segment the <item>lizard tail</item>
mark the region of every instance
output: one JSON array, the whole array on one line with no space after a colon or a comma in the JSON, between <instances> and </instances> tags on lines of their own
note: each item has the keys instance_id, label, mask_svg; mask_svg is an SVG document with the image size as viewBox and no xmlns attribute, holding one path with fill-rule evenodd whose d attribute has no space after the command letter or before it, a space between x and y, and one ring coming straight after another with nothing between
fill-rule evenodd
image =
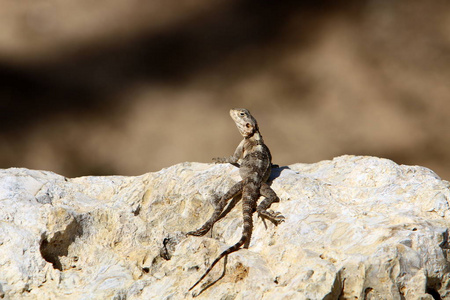
<instances>
[{"instance_id":1,"label":"lizard tail","mask_svg":"<svg viewBox=\"0 0 450 300\"><path fill-rule=\"evenodd\" d=\"M244 218L243 233L241 239L237 243L221 253L213 262L211 265L201 277L189 290L191 290L206 277L216 264L224 257L240 249L244 245L245 248L250 240L252 231L253 222L252 221L252 208L250 205L246 205L245 200L243 206Z\"/></svg>"},{"instance_id":2,"label":"lizard tail","mask_svg":"<svg viewBox=\"0 0 450 300\"><path fill-rule=\"evenodd\" d=\"M239 241L234 245L230 247L226 250L221 253L213 262L203 275L200 278L189 290L190 291L191 290L206 277L213 268L221 259L229 254L234 252L240 249L242 245L246 242L247 238L243 235Z\"/></svg>"}]
</instances>

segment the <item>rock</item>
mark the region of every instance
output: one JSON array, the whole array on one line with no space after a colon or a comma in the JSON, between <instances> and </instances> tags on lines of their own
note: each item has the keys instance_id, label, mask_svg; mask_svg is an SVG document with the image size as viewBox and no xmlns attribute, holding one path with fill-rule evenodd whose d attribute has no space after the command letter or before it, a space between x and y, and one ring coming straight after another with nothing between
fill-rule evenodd
<instances>
[{"instance_id":1,"label":"rock","mask_svg":"<svg viewBox=\"0 0 450 300\"><path fill-rule=\"evenodd\" d=\"M242 221L240 203L224 218L214 226L212 237L186 237L184 233L197 228L212 214L213 193L223 193L240 178L237 167L225 164L182 163L157 172L135 177L84 177L71 179L49 172L14 168L0 171L0 298L11 299L180 299L193 297L188 289L202 274L216 256L240 238ZM450 289L448 252L449 202L449 184L424 167L398 165L389 160L372 157L344 156L314 164L298 164L274 169L272 186L282 200L271 208L285 215L286 221L277 227L255 219L254 232L250 246L228 256L225 276L201 293L204 284L194 289L198 299L359 299L450 299ZM219 263L205 280L205 284L221 277L224 263Z\"/></svg>"}]
</instances>

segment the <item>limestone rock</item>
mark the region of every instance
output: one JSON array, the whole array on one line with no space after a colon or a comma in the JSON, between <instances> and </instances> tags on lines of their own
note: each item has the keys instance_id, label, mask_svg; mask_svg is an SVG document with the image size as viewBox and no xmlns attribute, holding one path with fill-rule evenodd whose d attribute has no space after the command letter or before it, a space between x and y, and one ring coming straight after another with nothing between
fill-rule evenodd
<instances>
[{"instance_id":1,"label":"limestone rock","mask_svg":"<svg viewBox=\"0 0 450 300\"><path fill-rule=\"evenodd\" d=\"M237 167L225 164L182 163L157 172L135 177L85 177L69 179L50 172L21 169L0 170L0 298L11 299L181 299L193 297L188 289L202 274L216 256L240 238L242 221L240 203L214 227L212 237L186 237L183 233L197 228L208 219L213 209L211 201L213 193L223 193L240 179ZM272 186L282 200L271 208L285 215L286 221L277 227L255 219L254 234L249 248L229 255L225 275L216 283L198 295L197 299L339 299L450 299L450 289L448 252L449 202L449 184L424 167L398 165L389 160L372 157L344 156L314 164L298 164L274 169ZM224 263L219 263L205 280L205 284L221 277ZM200 285L193 291L197 295L204 286Z\"/></svg>"}]
</instances>

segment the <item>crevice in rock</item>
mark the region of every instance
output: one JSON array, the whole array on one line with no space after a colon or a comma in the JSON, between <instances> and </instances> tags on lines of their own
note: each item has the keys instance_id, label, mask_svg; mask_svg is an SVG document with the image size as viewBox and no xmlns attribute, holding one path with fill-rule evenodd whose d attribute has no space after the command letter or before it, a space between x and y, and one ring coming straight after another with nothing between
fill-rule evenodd
<instances>
[{"instance_id":1,"label":"crevice in rock","mask_svg":"<svg viewBox=\"0 0 450 300\"><path fill-rule=\"evenodd\" d=\"M132 211L134 215L134 216L138 216L140 213L141 207L139 204L136 209Z\"/></svg>"},{"instance_id":2,"label":"crevice in rock","mask_svg":"<svg viewBox=\"0 0 450 300\"><path fill-rule=\"evenodd\" d=\"M442 283L440 278L428 277L427 280L426 290L425 292L433 297L433 299L438 300L442 299L441 294L438 292L440 291L442 287ZM449 237L449 232L447 228L442 234L442 241L439 245L439 246L442 250L443 255L447 261L447 266L446 264L447 272L450 268L450 264L448 262L448 255L450 250Z\"/></svg>"},{"instance_id":3,"label":"crevice in rock","mask_svg":"<svg viewBox=\"0 0 450 300\"><path fill-rule=\"evenodd\" d=\"M171 258L170 250L172 242L172 239L169 237L165 238L164 238L163 242L163 246L160 250L160 255L163 259L168 260L172 259Z\"/></svg>"},{"instance_id":4,"label":"crevice in rock","mask_svg":"<svg viewBox=\"0 0 450 300\"><path fill-rule=\"evenodd\" d=\"M5 292L3 290L1 282L0 285L0 299L6 298L5 297Z\"/></svg>"},{"instance_id":5,"label":"crevice in rock","mask_svg":"<svg viewBox=\"0 0 450 300\"><path fill-rule=\"evenodd\" d=\"M442 299L440 294L439 292L440 288L441 290L442 284L439 278L432 278L428 277L427 280L426 289L426 293L432 296L434 298L432 299L438 300Z\"/></svg>"},{"instance_id":6,"label":"crevice in rock","mask_svg":"<svg viewBox=\"0 0 450 300\"><path fill-rule=\"evenodd\" d=\"M326 296L322 299L325 300L329 300L338 299L343 295L344 285L344 280L342 280L341 271L339 271L336 275L335 281L334 281L329 294L325 295Z\"/></svg>"},{"instance_id":7,"label":"crevice in rock","mask_svg":"<svg viewBox=\"0 0 450 300\"><path fill-rule=\"evenodd\" d=\"M431 295L433 298L433 299L437 300L441 300L442 299L438 291L435 289L431 287L427 287L426 292L426 293Z\"/></svg>"},{"instance_id":8,"label":"crevice in rock","mask_svg":"<svg viewBox=\"0 0 450 300\"><path fill-rule=\"evenodd\" d=\"M439 246L444 249L448 249L450 248L449 241L449 233L448 229L444 231L442 235L442 241Z\"/></svg>"},{"instance_id":9,"label":"crevice in rock","mask_svg":"<svg viewBox=\"0 0 450 300\"><path fill-rule=\"evenodd\" d=\"M52 263L53 268L63 271L63 267L61 262L60 257L68 255L68 249L71 244L75 241L75 239L83 234L83 230L79 223L76 219L73 219L71 223L63 230L55 233L51 239L49 240L46 235L41 236L41 240L40 251L43 258L48 262Z\"/></svg>"},{"instance_id":10,"label":"crevice in rock","mask_svg":"<svg viewBox=\"0 0 450 300\"><path fill-rule=\"evenodd\" d=\"M151 262L150 266L143 266L142 269L143 273L153 275L161 269L162 264L166 261L171 260L172 256L175 251L176 247L185 236L186 235L180 232L176 232L175 234L169 235L162 240L162 245L159 250L159 254L154 257Z\"/></svg>"},{"instance_id":11,"label":"crevice in rock","mask_svg":"<svg viewBox=\"0 0 450 300\"><path fill-rule=\"evenodd\" d=\"M373 289L374 288L368 287L366 289L365 287L364 294L364 299L368 299L369 295L372 293Z\"/></svg>"},{"instance_id":12,"label":"crevice in rock","mask_svg":"<svg viewBox=\"0 0 450 300\"><path fill-rule=\"evenodd\" d=\"M161 248L160 249L160 257L161 257L166 260L170 260L172 256L172 253L175 252L176 246L177 245L179 244L181 240L185 238L185 234L183 234L180 232L176 232L176 233L169 235L163 239L162 244L163 244Z\"/></svg>"}]
</instances>

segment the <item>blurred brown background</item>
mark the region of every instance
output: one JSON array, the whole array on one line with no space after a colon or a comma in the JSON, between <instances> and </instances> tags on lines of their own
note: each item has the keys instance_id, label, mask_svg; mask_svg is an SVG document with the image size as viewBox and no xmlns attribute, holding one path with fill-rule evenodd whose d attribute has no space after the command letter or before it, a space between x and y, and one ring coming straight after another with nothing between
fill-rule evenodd
<instances>
[{"instance_id":1,"label":"blurred brown background","mask_svg":"<svg viewBox=\"0 0 450 300\"><path fill-rule=\"evenodd\" d=\"M446 180L450 179L449 125L450 89L450 6L448 1L294 1L230 1L190 0L144 1L140 0L16 1L0 0L0 168L23 167L49 170L68 176L116 174L135 175L157 170L184 161L211 162L211 157L231 155L241 138L227 112L232 106L249 108L259 122L262 133L274 156L274 163L284 165L299 162L312 163L344 154L371 155L388 158L402 164L421 165L431 168Z\"/></svg>"}]
</instances>

